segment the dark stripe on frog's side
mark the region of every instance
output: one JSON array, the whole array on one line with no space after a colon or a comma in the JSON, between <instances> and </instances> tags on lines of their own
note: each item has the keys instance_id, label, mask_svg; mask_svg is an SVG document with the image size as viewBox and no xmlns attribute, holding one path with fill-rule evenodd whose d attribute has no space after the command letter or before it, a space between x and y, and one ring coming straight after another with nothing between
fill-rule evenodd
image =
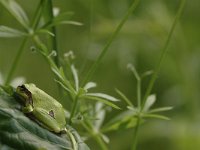
<instances>
[{"instance_id":1,"label":"dark stripe on frog's side","mask_svg":"<svg viewBox=\"0 0 200 150\"><path fill-rule=\"evenodd\" d=\"M22 92L23 91L27 96L28 98L28 104L32 105L33 109L34 108L33 104L32 93L24 86L26 85L21 85L23 86L18 86Z\"/></svg>"}]
</instances>

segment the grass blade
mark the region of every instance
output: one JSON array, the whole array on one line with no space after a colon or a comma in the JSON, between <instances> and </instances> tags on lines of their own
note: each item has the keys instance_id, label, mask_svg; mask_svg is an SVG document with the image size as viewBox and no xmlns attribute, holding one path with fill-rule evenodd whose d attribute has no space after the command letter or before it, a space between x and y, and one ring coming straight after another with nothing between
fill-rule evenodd
<instances>
[{"instance_id":1,"label":"grass blade","mask_svg":"<svg viewBox=\"0 0 200 150\"><path fill-rule=\"evenodd\" d=\"M27 34L23 32L16 29L1 25L0 28L0 37L7 38L16 37L20 37L27 36Z\"/></svg>"},{"instance_id":2,"label":"grass blade","mask_svg":"<svg viewBox=\"0 0 200 150\"><path fill-rule=\"evenodd\" d=\"M27 29L29 28L29 23L30 23L28 18L25 12L18 3L17 4L15 0L0 0L0 2L9 12L21 25Z\"/></svg>"},{"instance_id":3,"label":"grass blade","mask_svg":"<svg viewBox=\"0 0 200 150\"><path fill-rule=\"evenodd\" d=\"M89 96L92 96L101 98L106 99L110 101L111 101L115 102L120 101L114 97L111 96L103 93L88 93L85 95Z\"/></svg>"},{"instance_id":4,"label":"grass blade","mask_svg":"<svg viewBox=\"0 0 200 150\"><path fill-rule=\"evenodd\" d=\"M121 108L111 102L101 98L87 95L86 96L82 97L86 99L98 101L103 103L107 105L116 109L120 109Z\"/></svg>"}]
</instances>

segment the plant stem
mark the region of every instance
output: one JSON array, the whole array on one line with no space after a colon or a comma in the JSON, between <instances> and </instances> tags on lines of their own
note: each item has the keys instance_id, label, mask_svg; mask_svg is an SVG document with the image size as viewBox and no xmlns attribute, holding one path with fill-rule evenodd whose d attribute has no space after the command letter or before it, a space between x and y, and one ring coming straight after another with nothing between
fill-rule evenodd
<instances>
[{"instance_id":1,"label":"plant stem","mask_svg":"<svg viewBox=\"0 0 200 150\"><path fill-rule=\"evenodd\" d=\"M14 73L19 63L19 61L23 52L25 46L28 40L27 36L26 38L24 38L18 50L13 62L9 71L7 77L5 81L5 85L8 85L9 84Z\"/></svg>"},{"instance_id":2,"label":"plant stem","mask_svg":"<svg viewBox=\"0 0 200 150\"><path fill-rule=\"evenodd\" d=\"M102 140L99 135L100 134L96 134L92 131L91 127L92 129L92 125L86 120L86 122L82 122L83 127L87 130L87 132L91 133L90 134L95 140L98 144L100 146L101 150L108 150L107 146L106 145Z\"/></svg>"},{"instance_id":3,"label":"plant stem","mask_svg":"<svg viewBox=\"0 0 200 150\"><path fill-rule=\"evenodd\" d=\"M72 120L75 114L78 103L78 96L79 98L78 94L77 94L74 100L72 109L69 120L69 125L73 124L72 123Z\"/></svg>"},{"instance_id":4,"label":"plant stem","mask_svg":"<svg viewBox=\"0 0 200 150\"><path fill-rule=\"evenodd\" d=\"M173 23L170 30L168 35L167 38L167 39L162 50L160 58L156 67L155 66L155 70L148 85L148 87L146 91L143 99L143 103L142 107L143 107L149 94L150 94L153 87L155 83L155 81L158 75L158 73L160 70L162 62L167 52L168 47L174 31L176 25L180 17L183 12L183 9L185 5L186 1L187 0L181 0L179 7L177 12Z\"/></svg>"},{"instance_id":5,"label":"plant stem","mask_svg":"<svg viewBox=\"0 0 200 150\"><path fill-rule=\"evenodd\" d=\"M134 129L134 134L133 141L132 150L136 150L137 147L138 135L140 123L140 119L141 119L139 115L138 118L135 130Z\"/></svg>"},{"instance_id":6,"label":"plant stem","mask_svg":"<svg viewBox=\"0 0 200 150\"><path fill-rule=\"evenodd\" d=\"M60 65L59 58L59 51L57 42L56 38L57 40L57 34L55 26L53 26L50 28L51 32L55 35L52 37L51 35L50 40L50 42L52 46L52 49L55 50L57 55L56 54L55 61L56 65L58 66ZM47 19L46 21L48 22L52 20L54 18L53 13L53 5L51 0L47 0L47 3L48 1L46 8L47 6L47 15L45 15L46 19Z\"/></svg>"},{"instance_id":7,"label":"plant stem","mask_svg":"<svg viewBox=\"0 0 200 150\"><path fill-rule=\"evenodd\" d=\"M99 145L101 149L102 150L108 150L107 146L105 144L102 140L98 135L94 135L93 137L94 137L96 141Z\"/></svg>"},{"instance_id":8,"label":"plant stem","mask_svg":"<svg viewBox=\"0 0 200 150\"><path fill-rule=\"evenodd\" d=\"M100 62L105 55L113 41L116 37L120 31L124 24L128 18L130 16L137 6L140 0L134 0L127 12L125 16L124 16L114 32L113 33L104 47L101 52L94 64L92 65L85 77L83 81L82 86L84 86L92 76L95 71L96 71L98 66L99 66Z\"/></svg>"},{"instance_id":9,"label":"plant stem","mask_svg":"<svg viewBox=\"0 0 200 150\"><path fill-rule=\"evenodd\" d=\"M139 111L141 110L141 81L140 77L138 81L137 79L137 102L138 104L137 103Z\"/></svg>"}]
</instances>

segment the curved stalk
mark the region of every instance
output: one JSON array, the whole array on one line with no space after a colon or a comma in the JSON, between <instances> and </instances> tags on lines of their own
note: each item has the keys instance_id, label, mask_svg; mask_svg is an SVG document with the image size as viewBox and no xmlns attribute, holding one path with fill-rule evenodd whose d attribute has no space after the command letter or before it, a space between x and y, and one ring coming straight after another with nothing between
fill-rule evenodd
<instances>
[{"instance_id":1,"label":"curved stalk","mask_svg":"<svg viewBox=\"0 0 200 150\"><path fill-rule=\"evenodd\" d=\"M167 52L169 44L173 34L175 28L181 15L182 15L184 6L185 6L186 0L181 0L178 10L176 14L175 18L168 35L167 38L167 39L162 50L160 58L153 74L148 85L148 87L146 91L143 99L143 103L142 107L143 107L149 94L150 94L155 83L155 81L158 75L158 73L160 70L162 63L163 60Z\"/></svg>"},{"instance_id":2,"label":"curved stalk","mask_svg":"<svg viewBox=\"0 0 200 150\"><path fill-rule=\"evenodd\" d=\"M74 100L72 109L69 120L69 125L73 124L72 123L72 120L75 114L78 103L78 94L77 94Z\"/></svg>"},{"instance_id":3,"label":"curved stalk","mask_svg":"<svg viewBox=\"0 0 200 150\"><path fill-rule=\"evenodd\" d=\"M133 141L132 150L136 150L137 149L138 135L140 123L140 119L141 119L139 115L136 126L134 133Z\"/></svg>"},{"instance_id":4,"label":"curved stalk","mask_svg":"<svg viewBox=\"0 0 200 150\"><path fill-rule=\"evenodd\" d=\"M105 55L108 50L108 49L120 31L124 24L135 9L137 6L140 0L134 0L134 1L131 5L126 14L121 21L113 33L104 47L101 52L94 64L93 64L86 75L84 80L83 81L82 86L84 86L92 76L93 74L97 69L97 68L99 65L102 59Z\"/></svg>"}]
</instances>

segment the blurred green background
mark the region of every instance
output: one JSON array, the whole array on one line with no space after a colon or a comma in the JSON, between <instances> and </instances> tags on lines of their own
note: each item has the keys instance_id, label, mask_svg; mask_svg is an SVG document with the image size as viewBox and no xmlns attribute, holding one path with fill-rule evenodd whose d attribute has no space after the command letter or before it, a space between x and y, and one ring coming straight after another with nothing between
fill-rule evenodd
<instances>
[{"instance_id":1,"label":"blurred green background","mask_svg":"<svg viewBox=\"0 0 200 150\"><path fill-rule=\"evenodd\" d=\"M151 120L140 128L139 145L138 150L199 150L200 148L200 55L200 4L199 0L193 0L187 2L184 13L177 27L171 42L153 91L157 96L157 106L172 106L175 108L166 114L172 120L166 121ZM92 79L94 81L98 83L98 90L118 97L114 89L117 88L124 92L129 97L134 100L136 96L136 83L132 74L128 71L126 67L128 63L133 63L140 73L153 69L158 61L160 55L160 51L163 46L177 9L179 2L178 0L143 0L137 8L135 12L126 23L120 33L116 38ZM90 66L96 59L100 51L130 5L131 0L53 0L54 6L59 8L61 12L64 11L73 11L75 14L72 19L83 23L84 25L79 27L68 25L62 25L57 27L58 37L58 45L61 57L68 50L73 50L76 56L76 66L79 70L80 76L84 76ZM30 41L24 52L14 77L21 76L25 77L27 82L33 82L53 96L59 99L56 85L53 79L54 77L51 72L47 63L39 54L31 52L30 48L32 44ZM22 40L17 38L9 39L0 38L0 69L1 75L5 78ZM130 146L133 129L128 130L116 131L108 134L111 140L109 145L109 149L114 150L128 150ZM0 6L0 25L5 25L20 29L20 25L12 18L2 6ZM32 17L39 0L16 0L25 9L29 16ZM93 141L89 139L88 143L92 149L98 150L97 144ZM143 81L143 93L148 85L148 78ZM120 111L114 111L109 113L107 117L113 117ZM63 100L62 102L65 106L67 105Z\"/></svg>"}]
</instances>

